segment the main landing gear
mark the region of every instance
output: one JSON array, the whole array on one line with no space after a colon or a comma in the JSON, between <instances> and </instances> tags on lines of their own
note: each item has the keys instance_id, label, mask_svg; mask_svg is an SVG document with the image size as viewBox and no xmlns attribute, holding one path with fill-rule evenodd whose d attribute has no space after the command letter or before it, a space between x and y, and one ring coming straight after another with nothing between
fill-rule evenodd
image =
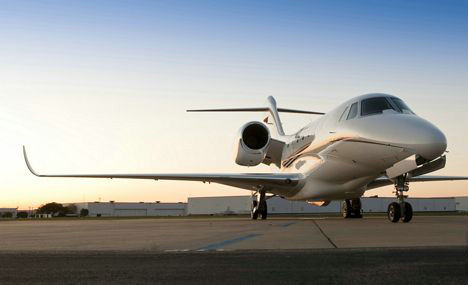
<instances>
[{"instance_id":1,"label":"main landing gear","mask_svg":"<svg viewBox=\"0 0 468 285\"><path fill-rule=\"evenodd\" d=\"M398 202L394 202L389 205L387 213L388 218L391 222L396 223L401 219L404 223L411 222L413 215L413 211L412 207L410 203L403 201L408 197L404 195L404 191L405 192L409 191L409 184L406 180L407 176L405 175L398 177L395 186L396 192L395 192Z\"/></svg>"},{"instance_id":2,"label":"main landing gear","mask_svg":"<svg viewBox=\"0 0 468 285\"><path fill-rule=\"evenodd\" d=\"M263 190L259 190L259 195L255 195L257 199L252 201L251 214L251 219L256 220L260 216L262 220L268 219L267 218L268 212L266 199L266 192Z\"/></svg>"},{"instance_id":3,"label":"main landing gear","mask_svg":"<svg viewBox=\"0 0 468 285\"><path fill-rule=\"evenodd\" d=\"M358 197L357 199L348 199L343 202L342 205L341 211L344 218L361 218L363 217L362 212L362 206L361 201Z\"/></svg>"}]
</instances>

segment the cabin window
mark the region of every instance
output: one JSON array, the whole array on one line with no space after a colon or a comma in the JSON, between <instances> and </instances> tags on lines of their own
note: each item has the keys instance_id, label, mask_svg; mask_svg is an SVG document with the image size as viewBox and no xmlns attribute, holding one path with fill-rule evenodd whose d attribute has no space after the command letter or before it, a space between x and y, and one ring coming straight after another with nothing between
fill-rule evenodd
<instances>
[{"instance_id":1,"label":"cabin window","mask_svg":"<svg viewBox=\"0 0 468 285\"><path fill-rule=\"evenodd\" d=\"M347 118L347 120L348 120L352 119L356 117L358 113L358 105L359 104L356 103L352 104Z\"/></svg>"},{"instance_id":2,"label":"cabin window","mask_svg":"<svg viewBox=\"0 0 468 285\"><path fill-rule=\"evenodd\" d=\"M340 117L339 121L341 121L343 119L349 108L348 106L347 106L344 111Z\"/></svg>"},{"instance_id":3,"label":"cabin window","mask_svg":"<svg viewBox=\"0 0 468 285\"><path fill-rule=\"evenodd\" d=\"M377 98L372 98L363 100L361 104L361 116L365 116L370 115L379 114L383 113L384 110L395 110L390 103L385 97L379 97Z\"/></svg>"},{"instance_id":4,"label":"cabin window","mask_svg":"<svg viewBox=\"0 0 468 285\"><path fill-rule=\"evenodd\" d=\"M404 101L398 98L390 97L391 101L399 108L402 113L406 113L413 114L415 113L408 107Z\"/></svg>"}]
</instances>

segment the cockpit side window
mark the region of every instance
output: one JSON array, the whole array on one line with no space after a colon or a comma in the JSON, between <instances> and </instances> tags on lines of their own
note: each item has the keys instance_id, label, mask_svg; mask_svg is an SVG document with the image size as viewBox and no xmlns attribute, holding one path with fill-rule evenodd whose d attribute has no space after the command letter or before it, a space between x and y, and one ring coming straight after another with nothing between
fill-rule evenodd
<instances>
[{"instance_id":1,"label":"cockpit side window","mask_svg":"<svg viewBox=\"0 0 468 285\"><path fill-rule=\"evenodd\" d=\"M347 119L348 120L352 119L356 117L358 113L358 103L354 103L353 105L352 103Z\"/></svg>"},{"instance_id":2,"label":"cockpit side window","mask_svg":"<svg viewBox=\"0 0 468 285\"><path fill-rule=\"evenodd\" d=\"M413 114L415 113L406 105L404 101L398 98L392 97L389 99L399 108L402 113L406 113Z\"/></svg>"},{"instance_id":3,"label":"cockpit side window","mask_svg":"<svg viewBox=\"0 0 468 285\"><path fill-rule=\"evenodd\" d=\"M349 108L349 106L347 106L344 111L340 117L339 122L342 121L342 120L347 112Z\"/></svg>"},{"instance_id":4,"label":"cockpit side window","mask_svg":"<svg viewBox=\"0 0 468 285\"><path fill-rule=\"evenodd\" d=\"M361 116L365 116L370 115L379 114L383 113L384 110L394 110L396 111L392 105L390 103L385 97L378 97L376 98L371 98L363 100L361 104Z\"/></svg>"}]
</instances>

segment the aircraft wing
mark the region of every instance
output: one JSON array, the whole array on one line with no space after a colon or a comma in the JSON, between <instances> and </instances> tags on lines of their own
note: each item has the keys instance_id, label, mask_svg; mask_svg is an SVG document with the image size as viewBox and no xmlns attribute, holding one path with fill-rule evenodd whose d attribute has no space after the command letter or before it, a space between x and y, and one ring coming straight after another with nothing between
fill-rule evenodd
<instances>
[{"instance_id":1,"label":"aircraft wing","mask_svg":"<svg viewBox=\"0 0 468 285\"><path fill-rule=\"evenodd\" d=\"M85 178L134 179L167 180L198 181L201 182L216 183L255 191L260 189L264 189L272 193L279 194L291 191L299 187L303 178L302 174L261 173L229 174L49 174L45 175L36 173L33 169L28 159L25 147L23 145L23 153L26 164L30 172L36 176L41 177L76 178Z\"/></svg>"},{"instance_id":2,"label":"aircraft wing","mask_svg":"<svg viewBox=\"0 0 468 285\"><path fill-rule=\"evenodd\" d=\"M468 180L468 177L456 176L420 176L416 177L408 178L409 182L421 182L440 181L459 181Z\"/></svg>"},{"instance_id":3,"label":"aircraft wing","mask_svg":"<svg viewBox=\"0 0 468 285\"><path fill-rule=\"evenodd\" d=\"M410 177L408 178L408 182L425 182L446 181L468 181L468 177L466 176L436 176L422 175L424 176ZM380 177L368 185L368 190L385 186L392 185L395 183L390 179L386 177Z\"/></svg>"}]
</instances>

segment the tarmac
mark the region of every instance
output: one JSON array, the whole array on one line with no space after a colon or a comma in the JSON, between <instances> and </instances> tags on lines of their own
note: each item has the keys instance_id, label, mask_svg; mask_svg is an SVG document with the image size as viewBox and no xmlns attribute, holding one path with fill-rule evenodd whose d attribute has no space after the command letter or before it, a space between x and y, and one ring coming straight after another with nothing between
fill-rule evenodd
<instances>
[{"instance_id":1,"label":"tarmac","mask_svg":"<svg viewBox=\"0 0 468 285\"><path fill-rule=\"evenodd\" d=\"M390 223L383 217L369 217L362 219L354 219L307 217L274 217L265 221L252 221L247 218L108 219L4 221L0 222L0 284L35 283L193 283L204 284L222 280L224 284L254 283L259 284L271 283L275 284L296 283L306 284L315 282L332 283L426 283L468 284L468 216L415 216L411 223Z\"/></svg>"},{"instance_id":2,"label":"tarmac","mask_svg":"<svg viewBox=\"0 0 468 285\"><path fill-rule=\"evenodd\" d=\"M307 217L275 218L253 221L247 218L202 218L158 219L117 219L69 220L65 219L0 222L0 251L157 251L166 252L224 250L267 250L347 248L361 248L455 246L467 246L468 232L468 215L464 216L418 216L410 223L391 223L384 217L370 217L362 219L322 218Z\"/></svg>"}]
</instances>

